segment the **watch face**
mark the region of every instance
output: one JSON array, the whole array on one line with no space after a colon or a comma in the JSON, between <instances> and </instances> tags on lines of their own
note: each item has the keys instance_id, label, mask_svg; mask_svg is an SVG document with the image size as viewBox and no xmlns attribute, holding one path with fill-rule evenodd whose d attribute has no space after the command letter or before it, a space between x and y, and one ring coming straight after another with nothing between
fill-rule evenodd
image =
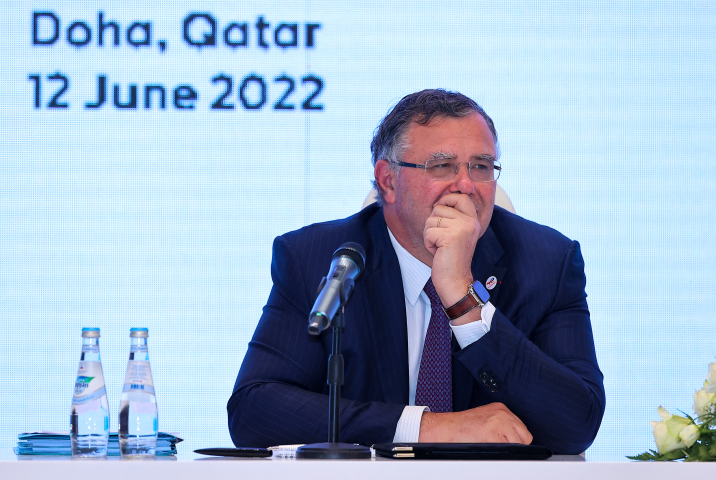
<instances>
[{"instance_id":1,"label":"watch face","mask_svg":"<svg viewBox=\"0 0 716 480\"><path fill-rule=\"evenodd\" d=\"M485 288L480 281L477 281L472 284L472 289L475 295L483 305L489 301L490 296L488 292Z\"/></svg>"}]
</instances>

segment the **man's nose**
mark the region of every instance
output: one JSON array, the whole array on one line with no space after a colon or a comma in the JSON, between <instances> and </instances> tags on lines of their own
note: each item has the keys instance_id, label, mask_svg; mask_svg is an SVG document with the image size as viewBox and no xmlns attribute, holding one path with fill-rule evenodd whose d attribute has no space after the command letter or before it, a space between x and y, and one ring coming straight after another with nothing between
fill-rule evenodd
<instances>
[{"instance_id":1,"label":"man's nose","mask_svg":"<svg viewBox=\"0 0 716 480\"><path fill-rule=\"evenodd\" d=\"M469 194L473 192L474 188L474 184L470 177L468 163L463 163L458 166L458 171L453 180L450 186L450 193L456 193Z\"/></svg>"}]
</instances>

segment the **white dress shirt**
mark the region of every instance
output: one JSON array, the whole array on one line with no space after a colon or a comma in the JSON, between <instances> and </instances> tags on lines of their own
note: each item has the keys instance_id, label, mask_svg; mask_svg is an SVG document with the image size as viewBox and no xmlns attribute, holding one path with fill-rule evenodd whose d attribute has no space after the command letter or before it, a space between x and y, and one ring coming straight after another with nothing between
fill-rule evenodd
<instances>
[{"instance_id":1,"label":"white dress shirt","mask_svg":"<svg viewBox=\"0 0 716 480\"><path fill-rule=\"evenodd\" d=\"M424 342L431 315L431 307L429 298L423 289L431 275L431 268L413 256L397 242L389 228L388 231L391 242L397 255L401 271L405 299L407 323L409 374L409 405L405 407L403 412L398 422L393 442L418 442L422 413L430 409L425 406L415 406L415 398L420 364ZM478 340L488 331L496 308L488 301L482 308L481 320L454 327L450 321L451 330L462 349Z\"/></svg>"}]
</instances>

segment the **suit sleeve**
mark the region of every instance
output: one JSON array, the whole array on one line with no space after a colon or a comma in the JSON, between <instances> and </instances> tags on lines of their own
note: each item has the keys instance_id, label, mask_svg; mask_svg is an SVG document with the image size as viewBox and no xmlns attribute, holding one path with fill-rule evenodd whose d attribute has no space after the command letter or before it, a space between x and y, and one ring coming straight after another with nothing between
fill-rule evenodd
<instances>
[{"instance_id":1,"label":"suit sleeve","mask_svg":"<svg viewBox=\"0 0 716 480\"><path fill-rule=\"evenodd\" d=\"M597 363L585 290L584 262L577 242L572 242L566 252L554 298L546 312L526 308L519 312L519 318L508 318L498 309L494 315L490 331L479 340L457 353L458 360L476 378L476 386L490 402L502 402L523 421L534 437L533 442L547 446L558 454L576 454L585 451L593 441L599 428L605 407L605 395L602 375ZM538 285L535 294L541 293Z\"/></svg>"},{"instance_id":2,"label":"suit sleeve","mask_svg":"<svg viewBox=\"0 0 716 480\"><path fill-rule=\"evenodd\" d=\"M325 332L319 337L312 337L307 333L308 317L311 307L310 292L315 286L306 284L303 271L290 245L284 237L278 237L274 243L271 273L274 285L239 372L232 395L227 406L231 438L235 445L261 447L283 444L327 442L328 433L328 408L327 363L330 345L330 333ZM367 444L392 441L397 423L405 406L373 401L362 402L342 399L340 405L340 441Z\"/></svg>"}]
</instances>

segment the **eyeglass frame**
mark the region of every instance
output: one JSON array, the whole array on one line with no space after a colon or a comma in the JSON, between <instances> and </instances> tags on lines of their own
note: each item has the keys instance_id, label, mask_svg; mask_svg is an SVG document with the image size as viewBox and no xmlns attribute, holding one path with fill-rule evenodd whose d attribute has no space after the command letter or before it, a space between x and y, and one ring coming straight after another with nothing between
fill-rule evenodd
<instances>
[{"instance_id":1,"label":"eyeglass frame","mask_svg":"<svg viewBox=\"0 0 716 480\"><path fill-rule=\"evenodd\" d=\"M476 183L484 183L495 182L498 180L501 173L502 167L499 161L497 160L490 156L485 156L485 160L492 158L493 166L494 170L498 171L496 178L489 180L480 181L476 180L473 180L470 174L471 167L470 164L472 162L462 162L455 165L455 176L450 179L450 180L454 179L457 175L459 171L459 167L464 164L466 164L468 168L468 175L471 180ZM422 169L427 175L427 166L428 162L437 160L435 159L431 159L422 164L418 164L405 162L401 161L395 162L390 162L402 167L418 168Z\"/></svg>"}]
</instances>

